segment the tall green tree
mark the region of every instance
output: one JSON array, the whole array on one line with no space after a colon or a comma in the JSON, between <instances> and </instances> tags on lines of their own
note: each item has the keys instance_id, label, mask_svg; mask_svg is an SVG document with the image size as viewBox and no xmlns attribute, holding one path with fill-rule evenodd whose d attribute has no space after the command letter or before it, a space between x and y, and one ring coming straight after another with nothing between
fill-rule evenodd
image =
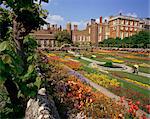
<instances>
[{"instance_id":1,"label":"tall green tree","mask_svg":"<svg viewBox=\"0 0 150 119\"><path fill-rule=\"evenodd\" d=\"M27 99L35 95L37 90L39 86L36 79L38 79L37 73L35 69L37 59L38 55L36 52L37 45L36 40L32 38L27 36L32 30L36 29L45 23L47 23L43 20L46 18L48 12L47 11L42 9L41 7L41 3L44 2L48 2L48 0L39 0L41 1L35 3L35 1L33 0L0 0L0 5L3 5L4 7L0 9L0 63L0 80L3 81L4 86L5 86L7 91L13 108L14 114L14 118L21 118L17 115L21 115L25 111L26 103Z\"/></svg>"},{"instance_id":2,"label":"tall green tree","mask_svg":"<svg viewBox=\"0 0 150 119\"><path fill-rule=\"evenodd\" d=\"M58 42L58 43L62 45L63 44L65 43L70 44L72 43L71 35L66 31L60 31L55 34L55 38Z\"/></svg>"}]
</instances>

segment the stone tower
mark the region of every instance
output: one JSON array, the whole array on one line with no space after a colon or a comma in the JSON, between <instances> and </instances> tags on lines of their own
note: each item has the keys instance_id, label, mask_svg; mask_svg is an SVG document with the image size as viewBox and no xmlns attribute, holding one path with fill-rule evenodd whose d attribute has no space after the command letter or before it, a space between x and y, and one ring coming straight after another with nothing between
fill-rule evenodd
<instances>
[{"instance_id":1,"label":"stone tower","mask_svg":"<svg viewBox=\"0 0 150 119\"><path fill-rule=\"evenodd\" d=\"M72 41L72 32L71 23L69 23L71 22L67 23L66 28L67 31L70 35Z\"/></svg>"},{"instance_id":2,"label":"stone tower","mask_svg":"<svg viewBox=\"0 0 150 119\"><path fill-rule=\"evenodd\" d=\"M67 32L70 33L71 31L71 23L69 23L71 22L67 23L66 28Z\"/></svg>"},{"instance_id":3,"label":"stone tower","mask_svg":"<svg viewBox=\"0 0 150 119\"><path fill-rule=\"evenodd\" d=\"M97 24L95 19L91 19L91 34L90 32L91 41L92 45L97 46L98 44L98 24Z\"/></svg>"}]
</instances>

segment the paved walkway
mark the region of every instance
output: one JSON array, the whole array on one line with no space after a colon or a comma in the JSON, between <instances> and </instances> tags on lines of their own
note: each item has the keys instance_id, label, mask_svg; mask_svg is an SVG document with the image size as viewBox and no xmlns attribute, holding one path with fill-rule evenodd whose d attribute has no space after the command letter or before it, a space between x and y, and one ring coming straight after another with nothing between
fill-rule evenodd
<instances>
[{"instance_id":1,"label":"paved walkway","mask_svg":"<svg viewBox=\"0 0 150 119\"><path fill-rule=\"evenodd\" d=\"M134 70L130 67L124 64L114 63L113 64L117 66L121 67L123 68L112 68L100 66L99 67L98 65L99 69L107 70L118 71L122 71L130 73L134 72L132 71ZM91 62L96 62L94 63L102 65L106 63L107 62L102 62L98 61L85 57L81 56L81 59ZM138 72L138 75L150 78L150 74L145 73L141 72ZM67 51L70 53L74 55L75 55L75 53L70 51Z\"/></svg>"},{"instance_id":2,"label":"paved walkway","mask_svg":"<svg viewBox=\"0 0 150 119\"><path fill-rule=\"evenodd\" d=\"M65 68L69 69L69 74L74 75L75 76L83 82L84 82L88 84L96 89L108 97L116 101L120 100L120 97L114 94L105 88L97 84L86 78L81 74L76 71L75 71L68 67ZM137 112L137 117L141 117L143 114L147 114L146 115L150 116L150 115L149 115L145 112L139 109ZM130 108L128 106L128 102L126 101L125 100L124 104L127 109Z\"/></svg>"}]
</instances>

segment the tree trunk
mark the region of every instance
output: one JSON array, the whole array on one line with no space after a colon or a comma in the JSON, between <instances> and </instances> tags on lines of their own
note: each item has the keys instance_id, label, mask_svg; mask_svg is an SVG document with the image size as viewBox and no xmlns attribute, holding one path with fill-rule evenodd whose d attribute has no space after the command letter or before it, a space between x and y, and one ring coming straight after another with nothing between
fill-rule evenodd
<instances>
[{"instance_id":1,"label":"tree trunk","mask_svg":"<svg viewBox=\"0 0 150 119\"><path fill-rule=\"evenodd\" d=\"M25 69L26 60L23 48L23 38L20 38L21 31L21 27L20 29L21 25L20 24L22 23L18 23L16 19L16 16L13 20L13 39L16 45L17 51L17 52L21 58L23 62L22 61L22 65Z\"/></svg>"},{"instance_id":2,"label":"tree trunk","mask_svg":"<svg viewBox=\"0 0 150 119\"><path fill-rule=\"evenodd\" d=\"M18 98L18 89L15 83L9 78L8 77L4 84L4 86L5 86L10 98L11 104L13 105L14 115L14 116L18 116L18 112L19 112L18 108L15 107L22 105L21 104L21 102ZM22 108L21 106L21 109L23 112Z\"/></svg>"}]
</instances>

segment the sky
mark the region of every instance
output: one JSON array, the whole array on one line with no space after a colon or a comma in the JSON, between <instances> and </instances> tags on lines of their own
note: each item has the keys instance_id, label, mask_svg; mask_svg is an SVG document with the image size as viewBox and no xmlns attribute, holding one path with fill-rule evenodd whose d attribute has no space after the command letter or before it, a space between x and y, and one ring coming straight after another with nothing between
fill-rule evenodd
<instances>
[{"instance_id":1,"label":"sky","mask_svg":"<svg viewBox=\"0 0 150 119\"><path fill-rule=\"evenodd\" d=\"M88 21L89 22L92 18L96 19L97 23L99 21L99 17L102 16L103 18L103 20L109 18L109 16L116 15L120 13L124 14L124 15L142 18L150 17L150 8L149 10L150 4L150 0L49 0L49 2L48 4L44 3L42 3L43 8L47 9L49 12L49 14L46 20L46 21L52 23L50 24L55 24L62 25L65 29L67 21L68 22L72 22L70 23L79 25L79 29L84 29Z\"/></svg>"}]
</instances>

